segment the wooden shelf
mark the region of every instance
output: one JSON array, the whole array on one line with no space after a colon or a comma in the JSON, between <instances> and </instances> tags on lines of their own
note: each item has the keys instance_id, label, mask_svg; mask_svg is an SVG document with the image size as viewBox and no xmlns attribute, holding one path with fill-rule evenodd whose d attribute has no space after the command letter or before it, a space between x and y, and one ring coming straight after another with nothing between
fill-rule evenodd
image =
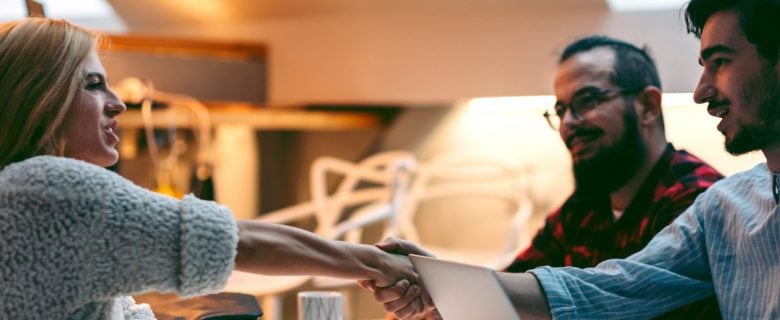
<instances>
[{"instance_id":1,"label":"wooden shelf","mask_svg":"<svg viewBox=\"0 0 780 320\"><path fill-rule=\"evenodd\" d=\"M216 101L204 103L209 111L209 116L212 126L227 124L243 124L251 126L256 130L336 131L341 130L360 130L382 128L387 122L387 113L366 111L332 110L306 110L300 105L280 107L271 107L248 103ZM252 42L173 38L134 34L124 35L108 35L104 49L111 53L119 53L126 52L175 58L192 57L202 59L205 63L223 59L246 62L263 63L267 57L267 48L261 43ZM157 67L144 73L135 67L112 71L124 76L134 76L150 79L173 91L194 96L198 93L213 96L213 89L209 95L209 88L221 88L227 80L236 74L225 74L195 73L209 79L194 77L191 68L184 68L177 62L178 69L166 69L172 64L161 64L155 59ZM176 108L166 109L154 109L152 123L155 128L184 127L193 127L197 125L197 121L192 113ZM120 128L142 128L143 124L140 110L132 109L117 117ZM239 93L232 94L229 100L264 101L264 92ZM126 61L119 59L118 66L133 65ZM265 73L257 74L256 79L265 79ZM263 68L250 68L249 70L258 70L265 72ZM211 81L210 86L204 85L204 81ZM220 89L218 93L224 93L225 89ZM223 96L212 99L224 99ZM190 67L197 67L196 63ZM170 75L177 75L171 79Z\"/></svg>"},{"instance_id":2,"label":"wooden shelf","mask_svg":"<svg viewBox=\"0 0 780 320\"><path fill-rule=\"evenodd\" d=\"M265 61L267 54L267 50L264 44L252 42L206 40L208 39L195 39L177 38L132 34L118 35L120 34L106 35L107 40L104 44L104 50L116 52L137 52L151 54L187 56L200 56L216 58L222 58L242 60L252 60Z\"/></svg>"},{"instance_id":3,"label":"wooden shelf","mask_svg":"<svg viewBox=\"0 0 780 320\"><path fill-rule=\"evenodd\" d=\"M209 110L209 114L212 126L224 124L246 124L257 130L285 130L308 131L321 130L330 131L368 129L379 128L383 126L380 116L369 113L338 111L312 111L280 108L268 109L226 108ZM153 124L155 128L167 128L171 126L180 127L194 127L196 123L193 114L183 111L166 109L153 111ZM117 118L120 128L127 128L142 127L143 123L140 110L128 110Z\"/></svg>"}]
</instances>

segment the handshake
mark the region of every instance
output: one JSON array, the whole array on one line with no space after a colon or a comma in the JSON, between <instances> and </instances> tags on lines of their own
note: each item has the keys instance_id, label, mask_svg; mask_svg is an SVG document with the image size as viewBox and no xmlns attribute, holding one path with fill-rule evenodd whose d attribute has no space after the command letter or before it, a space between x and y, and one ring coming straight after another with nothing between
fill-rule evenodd
<instances>
[{"instance_id":1,"label":"handshake","mask_svg":"<svg viewBox=\"0 0 780 320\"><path fill-rule=\"evenodd\" d=\"M385 286L374 280L358 280L358 284L363 288L372 292L375 300L381 304L385 310L396 318L401 320L424 319L442 319L420 281L420 277L414 271L408 258L404 257L401 263L409 264L403 270L413 270L407 275L397 275L394 284L390 278L383 281ZM433 254L410 242L391 237L374 245L389 254L386 258L398 261L398 255L405 255L412 254L433 257ZM384 273L389 276L396 274L397 272ZM388 267L393 264L383 264Z\"/></svg>"}]
</instances>

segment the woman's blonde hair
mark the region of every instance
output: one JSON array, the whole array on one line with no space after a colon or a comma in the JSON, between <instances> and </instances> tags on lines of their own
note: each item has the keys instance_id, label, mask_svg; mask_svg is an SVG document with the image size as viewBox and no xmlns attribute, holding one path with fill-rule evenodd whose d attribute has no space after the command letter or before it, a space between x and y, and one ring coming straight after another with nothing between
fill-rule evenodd
<instances>
[{"instance_id":1,"label":"woman's blonde hair","mask_svg":"<svg viewBox=\"0 0 780 320\"><path fill-rule=\"evenodd\" d=\"M22 20L0 24L0 169L10 163L23 160L33 156L46 154L51 155L60 154L59 132L66 114L82 82L85 62L88 56L97 46L98 36L66 21L42 18L29 18Z\"/></svg>"}]
</instances>

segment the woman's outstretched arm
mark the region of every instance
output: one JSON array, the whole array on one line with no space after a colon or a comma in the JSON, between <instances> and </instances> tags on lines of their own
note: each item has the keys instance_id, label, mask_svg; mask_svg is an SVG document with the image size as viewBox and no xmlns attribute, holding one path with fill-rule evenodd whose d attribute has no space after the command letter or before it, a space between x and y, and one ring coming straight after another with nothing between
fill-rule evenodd
<instances>
[{"instance_id":1,"label":"woman's outstretched arm","mask_svg":"<svg viewBox=\"0 0 780 320\"><path fill-rule=\"evenodd\" d=\"M391 286L400 280L407 279L412 283L417 283L417 276L406 256L389 254L371 245L363 245L325 239L313 233L293 227L271 223L247 220L249 221L238 221L239 235L238 250L236 260L236 270L269 275L320 275L359 280L372 280L380 287Z\"/></svg>"}]
</instances>

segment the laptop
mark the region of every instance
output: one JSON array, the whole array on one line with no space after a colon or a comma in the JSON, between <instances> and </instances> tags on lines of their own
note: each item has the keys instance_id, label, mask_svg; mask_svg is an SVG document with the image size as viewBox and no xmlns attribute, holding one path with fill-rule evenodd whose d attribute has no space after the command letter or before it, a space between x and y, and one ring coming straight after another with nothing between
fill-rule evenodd
<instances>
[{"instance_id":1,"label":"laptop","mask_svg":"<svg viewBox=\"0 0 780 320\"><path fill-rule=\"evenodd\" d=\"M472 320L476 319L497 320L521 320L499 282L494 271L487 268L410 254L409 257L415 269L421 277L424 286L434 302L443 320Z\"/></svg>"}]
</instances>

